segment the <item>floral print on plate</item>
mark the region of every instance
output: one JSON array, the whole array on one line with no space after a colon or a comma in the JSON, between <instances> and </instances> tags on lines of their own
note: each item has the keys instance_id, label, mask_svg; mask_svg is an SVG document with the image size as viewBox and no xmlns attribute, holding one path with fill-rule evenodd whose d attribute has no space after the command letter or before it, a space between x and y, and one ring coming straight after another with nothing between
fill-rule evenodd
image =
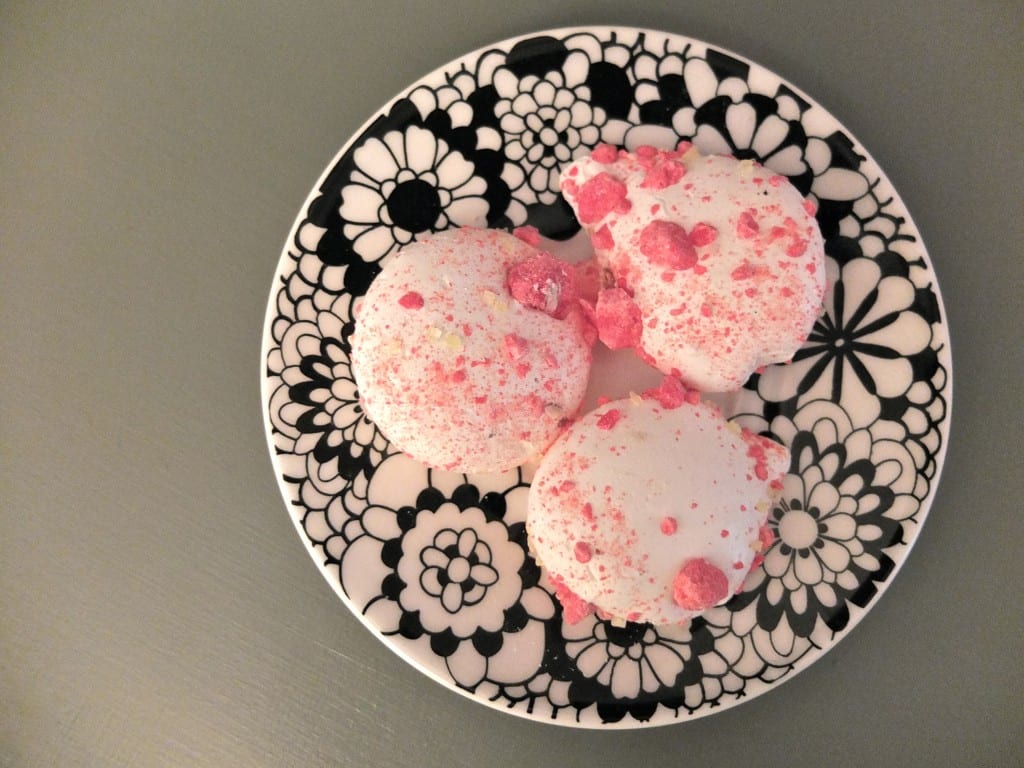
<instances>
[{"instance_id":1,"label":"floral print on plate","mask_svg":"<svg viewBox=\"0 0 1024 768\"><path fill-rule=\"evenodd\" d=\"M777 76L739 57L681 36L645 30L603 27L560 30L507 41L473 53L427 76L386 106L334 159L299 216L279 265L265 324L263 389L269 440L280 485L300 533L322 571L356 615L399 654L448 687L516 715L582 727L634 727L669 723L711 713L763 693L820 657L864 616L909 552L926 515L945 453L951 393L951 361L940 295L927 255L907 212L879 167L831 115ZM755 159L787 177L815 202L826 243L829 290L822 315L792 363L756 374L727 406L736 420L791 447L792 461L782 497L769 516L776 541L741 593L685 627L615 626L592 616L568 626L543 572L527 552L524 514L529 481L522 471L473 477L430 470L395 451L363 411L348 362L354 307L389 255L426 234L455 226L513 227L529 223L553 239L568 239L580 229L556 186L560 167L599 144L673 146L685 138L704 151Z\"/></svg>"}]
</instances>

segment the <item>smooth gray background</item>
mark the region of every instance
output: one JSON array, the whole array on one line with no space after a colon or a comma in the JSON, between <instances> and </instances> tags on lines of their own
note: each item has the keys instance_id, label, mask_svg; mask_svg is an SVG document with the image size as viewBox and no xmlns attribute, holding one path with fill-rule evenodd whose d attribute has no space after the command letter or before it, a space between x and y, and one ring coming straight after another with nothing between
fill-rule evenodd
<instances>
[{"instance_id":1,"label":"smooth gray background","mask_svg":"<svg viewBox=\"0 0 1024 768\"><path fill-rule=\"evenodd\" d=\"M1020 2L676 2L630 10L626 1L396 3L222 3L9 2L0 3L0 394L0 766L766 765L1012 766L1024 762L1021 426L1022 92L1024 14ZM265 306L281 247L301 203L336 150L385 101L423 74L477 47L512 35L580 23L615 23L666 29L732 49L780 73L831 110L886 169L924 234L948 308L955 364L953 436L939 493L910 561L862 624L823 660L769 695L701 721L634 732L580 732L527 722L475 704L440 687L397 659L346 611L304 551L279 496L265 443L259 394L259 346Z\"/></svg>"}]
</instances>

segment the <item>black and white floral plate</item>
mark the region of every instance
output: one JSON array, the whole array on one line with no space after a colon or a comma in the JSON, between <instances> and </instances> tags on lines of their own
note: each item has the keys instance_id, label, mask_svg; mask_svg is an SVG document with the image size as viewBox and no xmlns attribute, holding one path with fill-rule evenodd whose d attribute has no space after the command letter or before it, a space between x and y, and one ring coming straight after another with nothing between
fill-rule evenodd
<instances>
[{"instance_id":1,"label":"black and white floral plate","mask_svg":"<svg viewBox=\"0 0 1024 768\"><path fill-rule=\"evenodd\" d=\"M265 325L262 386L268 437L282 494L306 547L346 605L389 647L432 678L483 703L528 718L582 727L635 727L689 720L760 695L820 658L865 615L910 552L935 491L948 437L952 362L939 289L923 244L903 204L876 163L828 112L777 76L733 54L678 35L628 28L595 27L557 30L510 40L470 53L421 79L371 118L332 161L298 215L275 276ZM757 374L726 406L744 425L782 440L793 452L782 500L769 516L777 540L740 595L686 627L616 626L594 618L569 626L526 546L524 515L529 478L522 470L503 475L469 476L431 471L396 452L362 412L348 361L353 308L390 254L427 233L456 225L511 227L530 223L551 239L566 240L580 229L556 188L559 167L598 144L671 146L689 138L704 151L760 160L816 201L827 248L830 288L824 313L793 363Z\"/></svg>"}]
</instances>

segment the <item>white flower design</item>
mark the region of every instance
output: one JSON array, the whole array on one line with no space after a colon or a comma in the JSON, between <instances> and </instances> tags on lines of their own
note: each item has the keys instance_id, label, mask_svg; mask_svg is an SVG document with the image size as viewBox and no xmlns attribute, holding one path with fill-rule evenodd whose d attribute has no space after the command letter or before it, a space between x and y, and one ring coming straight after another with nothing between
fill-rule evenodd
<instances>
[{"instance_id":1,"label":"white flower design","mask_svg":"<svg viewBox=\"0 0 1024 768\"><path fill-rule=\"evenodd\" d=\"M843 408L833 402L815 401L800 409L792 420L777 416L770 428L793 451L793 467L785 479L781 499L768 518L777 540L765 555L763 568L753 571L743 589L763 603L758 612L763 623L773 630L785 614L785 625L802 638L812 636L820 617L835 631L844 628L849 617L845 602L886 567L884 550L900 539L900 521L911 518L919 508L917 493L923 492L914 458L905 446L905 433L897 422L881 421L869 428L857 428Z\"/></svg>"},{"instance_id":2,"label":"white flower design","mask_svg":"<svg viewBox=\"0 0 1024 768\"><path fill-rule=\"evenodd\" d=\"M310 482L326 497L339 492L357 473L382 457L389 443L363 412L349 363L347 323L351 320L351 295L334 296L321 292L313 292L294 303L294 320L283 328L280 346L268 362L276 371L277 386L269 401L275 419L274 439L277 448L293 457L289 462L301 462Z\"/></svg>"},{"instance_id":3,"label":"white flower design","mask_svg":"<svg viewBox=\"0 0 1024 768\"><path fill-rule=\"evenodd\" d=\"M772 366L765 370L758 382L758 392L765 400L778 401L800 395L803 403L820 398L841 402L858 425L865 426L877 419L881 410L880 398L893 398L906 394L914 382L914 370L908 357L926 350L932 339L930 324L913 309L917 290L910 280L897 275L883 275L878 263L871 259L859 257L850 260L840 271L833 259L827 259L828 281L832 288L826 296L824 313L816 323L804 347L798 351L791 364Z\"/></svg>"},{"instance_id":4,"label":"white flower design","mask_svg":"<svg viewBox=\"0 0 1024 768\"><path fill-rule=\"evenodd\" d=\"M395 571L406 585L398 599L402 609L408 613L419 612L419 620L427 632L436 633L449 629L459 638L469 638L478 628L493 633L501 630L505 611L520 597L521 585L518 573L526 555L519 545L508 540L508 530L502 522L488 522L482 511L476 508L461 510L454 503L444 503L436 510L421 510L416 516L416 526L402 538L403 555Z\"/></svg>"},{"instance_id":5,"label":"white flower design","mask_svg":"<svg viewBox=\"0 0 1024 768\"><path fill-rule=\"evenodd\" d=\"M644 53L636 57L632 67L636 83L635 100L642 107L653 102L665 102L667 106L678 107L671 115L675 135L686 138L692 137L695 131L695 110L716 96L718 81L707 61L700 57L687 58L679 53L667 53L661 56Z\"/></svg>"},{"instance_id":6,"label":"white flower design","mask_svg":"<svg viewBox=\"0 0 1024 768\"><path fill-rule=\"evenodd\" d=\"M411 640L430 642L434 653L444 658L448 674L461 685L471 688L486 680L499 684L523 685L537 674L544 648L544 621L555 615L553 599L540 585L524 583L526 549L511 535L509 526L525 519L525 489L517 472L485 478L506 507L502 519L490 518L484 508L490 503L464 475L432 471L401 454L386 458L373 472L358 523L345 526L355 536L340 558L341 578L347 594L370 623L386 634L401 634Z\"/></svg>"},{"instance_id":7,"label":"white flower design","mask_svg":"<svg viewBox=\"0 0 1024 768\"><path fill-rule=\"evenodd\" d=\"M728 106L725 118L726 136L710 125L703 124L696 128L694 136L694 144L703 152L709 154L732 154L753 153L765 166L778 173L788 176L797 176L805 172L807 168L801 147L786 141L790 130L790 123L777 114L770 114L759 120L756 111L747 101ZM678 122L685 118L678 113L673 125L677 130L682 131L691 127Z\"/></svg>"},{"instance_id":8,"label":"white flower design","mask_svg":"<svg viewBox=\"0 0 1024 768\"><path fill-rule=\"evenodd\" d=\"M563 624L563 634L566 640L566 648L581 673L608 688L615 697L623 699L635 698L642 692L653 692L664 686L672 685L692 654L688 645L690 635L684 628L674 628L661 633L649 624L632 624L620 629L605 621L591 617L574 625Z\"/></svg>"},{"instance_id":9,"label":"white flower design","mask_svg":"<svg viewBox=\"0 0 1024 768\"><path fill-rule=\"evenodd\" d=\"M487 588L495 584L498 578L498 572L492 565L492 551L473 528L466 528L457 533L451 528L441 531L435 536L433 542L420 552L420 561L425 568L420 574L420 585L425 593L440 601L446 611L453 614L464 607L477 604L486 596Z\"/></svg>"},{"instance_id":10,"label":"white flower design","mask_svg":"<svg viewBox=\"0 0 1024 768\"><path fill-rule=\"evenodd\" d=\"M602 139L601 129L608 120L603 109L591 105L589 88L585 84L590 62L584 52L576 51L569 54L561 70L548 72L543 79L535 75L527 75L521 79L506 67L499 68L494 74L494 86L500 98L494 108L505 138L505 153L510 160L530 168L525 177L505 177L514 194L524 204L539 202L549 204L557 198L559 173L562 166L597 145Z\"/></svg>"},{"instance_id":11,"label":"white flower design","mask_svg":"<svg viewBox=\"0 0 1024 768\"><path fill-rule=\"evenodd\" d=\"M486 181L477 175L473 163L427 129L413 125L403 131L397 130L369 139L352 154L356 168L349 182L341 191L340 215L345 221L343 233L352 243L353 249L366 261L375 262L414 240L422 233L444 229L450 226L485 226L489 203L483 197L487 189Z\"/></svg>"}]
</instances>

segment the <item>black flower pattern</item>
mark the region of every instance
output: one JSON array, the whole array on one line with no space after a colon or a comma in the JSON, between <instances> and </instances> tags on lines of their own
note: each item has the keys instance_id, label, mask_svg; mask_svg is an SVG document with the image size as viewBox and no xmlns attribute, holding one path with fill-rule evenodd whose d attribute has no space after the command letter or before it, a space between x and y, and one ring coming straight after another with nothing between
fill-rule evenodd
<instances>
[{"instance_id":1,"label":"black flower pattern","mask_svg":"<svg viewBox=\"0 0 1024 768\"><path fill-rule=\"evenodd\" d=\"M831 259L829 281L832 289L826 297L825 310L814 326L806 344L794 356L792 365L771 367L758 380L758 391L765 400L780 401L793 394L805 401L823 398L846 403L846 409L858 424L869 424L878 418L887 402L906 396L916 378L914 357L931 348L932 324L920 313L918 291L910 280L898 274L885 274L879 259L851 258L839 269Z\"/></svg>"},{"instance_id":2,"label":"black flower pattern","mask_svg":"<svg viewBox=\"0 0 1024 768\"><path fill-rule=\"evenodd\" d=\"M886 580L894 564L886 551L903 540L901 521L913 518L918 508L915 461L902 440L896 440L884 423L873 429L856 427L846 410L831 402L820 400L803 407L792 420L779 417L771 425L777 436L789 444L793 460L780 502L768 518L776 540L765 557L763 568L749 579L744 592L729 604L736 611L756 602L757 623L771 634L785 617L785 626L799 637L812 637L820 619L833 633L845 629L850 619L849 603L865 606L876 594L875 582Z\"/></svg>"},{"instance_id":3,"label":"black flower pattern","mask_svg":"<svg viewBox=\"0 0 1024 768\"><path fill-rule=\"evenodd\" d=\"M557 31L490 46L426 77L391 102L339 153L297 220L283 255L266 319L263 394L275 467L287 502L311 552L358 616L415 666L486 703L534 718L590 726L627 727L701 716L762 693L813 661L848 632L872 605L919 532L938 474L948 432L951 365L939 294L926 254L899 198L874 162L829 114L768 71L685 37L636 29L598 28ZM435 472L394 451L359 406L359 392L348 363L355 305L392 253L432 231L467 224L507 228L530 223L555 240L571 237L580 227L557 190L561 166L598 144L675 146L680 140L761 162L789 178L814 201L828 253L829 288L822 317L792 363L763 370L729 403L737 421L790 446L793 464L769 521L777 540L738 596L684 627L618 626L594 617L567 626L544 573L528 552L524 524L528 478L522 471L478 477Z\"/></svg>"},{"instance_id":4,"label":"black flower pattern","mask_svg":"<svg viewBox=\"0 0 1024 768\"><path fill-rule=\"evenodd\" d=\"M420 561L424 568L419 575L419 586L425 595L439 601L447 612L453 614L479 603L486 597L488 589L498 581L499 573L491 563L496 562L491 546L471 527L457 531L451 528L445 528L435 533L433 541L420 552Z\"/></svg>"},{"instance_id":5,"label":"black flower pattern","mask_svg":"<svg viewBox=\"0 0 1024 768\"><path fill-rule=\"evenodd\" d=\"M544 621L554 616L553 598L539 585L539 567L527 556L525 526L525 485L517 473L490 478L500 490L484 491L464 476L430 471L405 456L395 455L379 465L367 489L367 501L355 516L361 521L351 529L356 533L341 559L342 577L356 587L348 594L384 633L415 642L425 641L432 652L445 661L448 673L463 687L474 688L486 679L518 684L531 679L540 664L541 641L533 652L502 652L507 635L523 633L538 642L544 635Z\"/></svg>"},{"instance_id":6,"label":"black flower pattern","mask_svg":"<svg viewBox=\"0 0 1024 768\"><path fill-rule=\"evenodd\" d=\"M342 231L351 242L353 250L365 261L375 262L414 240L421 233L442 230L452 226L484 226L487 220L486 181L477 175L474 164L426 128L412 125L403 131L390 131L379 138L371 137L353 153L354 170L349 183L341 189L340 215L346 222Z\"/></svg>"},{"instance_id":7,"label":"black flower pattern","mask_svg":"<svg viewBox=\"0 0 1024 768\"><path fill-rule=\"evenodd\" d=\"M662 635L649 624L627 624L619 628L607 621L592 619L577 626L564 629L567 649L584 680L606 687L615 699L635 699L642 693L652 693L663 687L671 687L682 672L691 655L688 632L681 639Z\"/></svg>"},{"instance_id":8,"label":"black flower pattern","mask_svg":"<svg viewBox=\"0 0 1024 768\"><path fill-rule=\"evenodd\" d=\"M328 496L343 490L345 484L362 471L370 470L383 456L388 443L361 409L358 391L349 366L349 336L353 328L350 311L351 296L332 297L324 309L318 309L312 296L296 304L296 319L287 326L272 362L278 385L270 401L275 414L275 441L278 447L297 457L304 457L309 480Z\"/></svg>"},{"instance_id":9,"label":"black flower pattern","mask_svg":"<svg viewBox=\"0 0 1024 768\"><path fill-rule=\"evenodd\" d=\"M528 204L536 202L547 204L554 202L558 195L558 178L561 167L598 144L601 139L601 129L608 117L602 108L591 105L589 88L585 84L587 70L585 56L571 55L562 69L546 73L543 78L531 74L519 79L509 68L501 68L495 75L494 86L499 96L495 111L505 136L506 152L511 160L528 165L532 170L524 176L526 186L513 190L516 197Z\"/></svg>"},{"instance_id":10,"label":"black flower pattern","mask_svg":"<svg viewBox=\"0 0 1024 768\"><path fill-rule=\"evenodd\" d=\"M778 105L772 100L750 98L740 102L708 106L708 111L718 112L714 120L695 125L694 142L704 152L711 154L731 154L741 159L756 159L781 174L796 179L808 171L803 156L804 132L798 120L780 116ZM683 117L683 113L677 113L673 121L677 130L690 128L689 119Z\"/></svg>"}]
</instances>

